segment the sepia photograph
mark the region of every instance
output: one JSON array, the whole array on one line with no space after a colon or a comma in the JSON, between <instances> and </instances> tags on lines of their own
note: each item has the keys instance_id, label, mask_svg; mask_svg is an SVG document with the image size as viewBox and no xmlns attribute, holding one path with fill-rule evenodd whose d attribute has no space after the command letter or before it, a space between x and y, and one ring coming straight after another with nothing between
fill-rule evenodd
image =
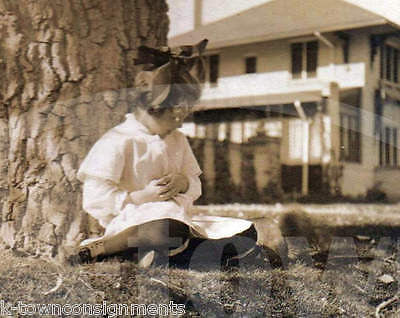
<instances>
[{"instance_id":1,"label":"sepia photograph","mask_svg":"<svg viewBox=\"0 0 400 318\"><path fill-rule=\"evenodd\" d=\"M400 2L393 0L0 0L0 317L331 317L400 317L400 151Z\"/></svg>"}]
</instances>

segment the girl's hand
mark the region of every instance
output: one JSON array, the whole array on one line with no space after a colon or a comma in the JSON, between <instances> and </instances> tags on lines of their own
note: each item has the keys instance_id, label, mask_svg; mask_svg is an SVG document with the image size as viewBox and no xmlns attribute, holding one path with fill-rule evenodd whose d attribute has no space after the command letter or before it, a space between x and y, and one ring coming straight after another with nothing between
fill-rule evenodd
<instances>
[{"instance_id":1,"label":"girl's hand","mask_svg":"<svg viewBox=\"0 0 400 318\"><path fill-rule=\"evenodd\" d=\"M160 182L161 179L155 179L150 182L144 189L136 191L129 193L129 196L131 200L134 204L141 204L149 202L154 202L165 201L169 199L161 194L165 193L165 186L161 185Z\"/></svg>"},{"instance_id":2,"label":"girl's hand","mask_svg":"<svg viewBox=\"0 0 400 318\"><path fill-rule=\"evenodd\" d=\"M160 179L159 178L158 184L162 187L162 191L160 195L160 196L166 200L172 199L174 197L179 193L183 193L187 191L189 186L189 182L187 177L181 174L169 174Z\"/></svg>"}]
</instances>

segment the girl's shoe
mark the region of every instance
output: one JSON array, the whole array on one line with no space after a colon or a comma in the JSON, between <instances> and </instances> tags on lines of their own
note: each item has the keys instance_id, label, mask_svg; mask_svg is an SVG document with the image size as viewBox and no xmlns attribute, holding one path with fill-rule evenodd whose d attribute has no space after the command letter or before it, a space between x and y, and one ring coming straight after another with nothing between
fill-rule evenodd
<instances>
[{"instance_id":1,"label":"girl's shoe","mask_svg":"<svg viewBox=\"0 0 400 318\"><path fill-rule=\"evenodd\" d=\"M86 240L81 243L81 244L77 253L72 255L67 258L67 262L73 265L83 264L87 264L93 261L100 255L104 255L105 253L104 243L102 241L98 240Z\"/></svg>"},{"instance_id":2,"label":"girl's shoe","mask_svg":"<svg viewBox=\"0 0 400 318\"><path fill-rule=\"evenodd\" d=\"M80 248L78 252L67 257L66 261L72 266L82 264L87 264L93 261L95 258L91 256L90 250L87 248Z\"/></svg>"},{"instance_id":3,"label":"girl's shoe","mask_svg":"<svg viewBox=\"0 0 400 318\"><path fill-rule=\"evenodd\" d=\"M259 252L258 256L266 261L269 261L270 267L273 269L284 268L284 258L283 258L285 255L278 254L277 252L266 246L258 246Z\"/></svg>"}]
</instances>

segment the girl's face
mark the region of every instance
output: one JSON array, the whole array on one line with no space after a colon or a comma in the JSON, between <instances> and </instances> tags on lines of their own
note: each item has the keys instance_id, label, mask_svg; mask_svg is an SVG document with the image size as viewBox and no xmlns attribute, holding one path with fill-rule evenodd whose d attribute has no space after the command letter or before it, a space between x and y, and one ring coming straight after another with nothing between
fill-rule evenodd
<instances>
[{"instance_id":1,"label":"girl's face","mask_svg":"<svg viewBox=\"0 0 400 318\"><path fill-rule=\"evenodd\" d=\"M167 136L170 133L176 129L181 127L185 119L190 113L190 107L186 101L183 101L174 107L169 108L165 110L163 114L159 117L155 118L155 125L153 128L153 132L163 137Z\"/></svg>"}]
</instances>

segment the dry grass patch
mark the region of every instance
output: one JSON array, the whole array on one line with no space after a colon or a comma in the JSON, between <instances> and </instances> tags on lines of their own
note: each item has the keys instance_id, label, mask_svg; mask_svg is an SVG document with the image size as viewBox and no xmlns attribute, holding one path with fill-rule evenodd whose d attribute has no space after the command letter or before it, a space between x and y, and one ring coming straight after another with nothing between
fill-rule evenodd
<instances>
[{"instance_id":1,"label":"dry grass patch","mask_svg":"<svg viewBox=\"0 0 400 318\"><path fill-rule=\"evenodd\" d=\"M329 235L329 254L324 254L300 240L295 244L289 244L289 260L284 269L272 269L265 263L240 262L238 267L223 269L208 264L207 254L204 258L204 266L198 270L175 268L161 265L145 270L137 268L134 261L110 258L98 263L77 266L59 265L54 262L22 255L10 250L0 251L0 299L9 304L16 304L20 301L26 304L103 304L171 304L185 304L185 317L400 317L398 282L400 266L397 235L400 227L396 226L398 206L373 205L309 206L300 207L312 216L313 227L321 225L318 235ZM226 206L217 208L211 207L208 214L242 216L245 211L250 218L269 215L270 207L233 207ZM276 215L296 207L275 206L277 210L269 216L272 223ZM372 223L379 214L379 224Z\"/></svg>"},{"instance_id":2,"label":"dry grass patch","mask_svg":"<svg viewBox=\"0 0 400 318\"><path fill-rule=\"evenodd\" d=\"M185 317L374 317L378 305L398 295L398 273L399 265L394 248L383 248L376 239L356 243L357 253L369 254L368 260L351 257L338 257L347 250L345 246L336 246L326 263L312 259L310 254L298 252L296 259L291 259L287 268L273 270L265 267L248 264L226 270L206 269L199 271L159 266L145 270L138 269L134 262L111 258L101 262L85 265L73 266L60 266L54 263L40 259L16 256L10 250L2 252L0 260L0 299L15 305L19 300L25 303L45 303L70 304L85 303L98 304L105 301L109 304L168 304L172 301L177 304L185 304ZM400 313L400 302L395 298L391 303L379 310L383 317L394 317ZM390 240L389 247L394 247L397 241ZM385 274L394 281L380 279Z\"/></svg>"}]
</instances>

